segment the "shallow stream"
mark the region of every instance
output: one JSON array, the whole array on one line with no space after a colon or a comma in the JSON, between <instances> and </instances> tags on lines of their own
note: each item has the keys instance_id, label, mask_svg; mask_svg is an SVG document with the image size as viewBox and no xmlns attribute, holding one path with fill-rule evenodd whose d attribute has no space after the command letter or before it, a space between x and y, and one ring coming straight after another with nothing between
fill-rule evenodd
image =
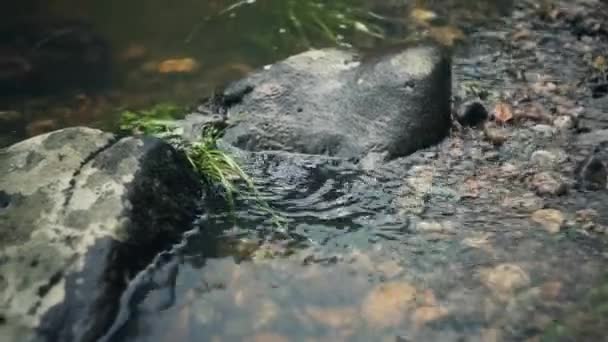
<instances>
[{"instance_id":1,"label":"shallow stream","mask_svg":"<svg viewBox=\"0 0 608 342\"><path fill-rule=\"evenodd\" d=\"M569 230L552 237L533 227L528 213L507 209L506 199L515 198L532 207L516 170L524 167L530 152L560 143L524 134L498 153L471 130L436 146L368 172L336 159L278 153L239 154L247 170L256 180L260 195L276 210L273 218L253 201L241 199L231 215L219 198L207 197L206 210L181 244L158 256L156 262L132 280L122 299L119 315L102 342L149 341L251 341L260 342L315 341L538 341L564 326L553 324L569 312L567 306L575 302L586 308L589 288L602 279L598 269L605 267L605 242ZM57 92L30 88L27 79L0 98L0 110L17 112L21 117L0 133L6 142L76 123L112 128L120 108L138 108L165 101L190 105L211 94L216 87L245 75L251 70L305 49L339 44L374 50L392 42L428 36L453 44L484 33L484 25L510 12L510 1L293 1L281 0L235 1L59 1L32 3L28 11L11 4L7 12L17 19L36 13L48 19L68 18L86 22L103 38L112 60L112 79L98 88L86 90L71 86ZM490 88L501 65L479 62L492 57L491 45L475 46L455 60L456 81L484 80ZM574 196L556 206L605 209L604 198ZM0 79L19 78L0 68ZM311 27L298 26L300 20L311 20ZM5 48L4 63L14 58ZM604 302L608 296L608 289L600 289Z\"/></svg>"}]
</instances>

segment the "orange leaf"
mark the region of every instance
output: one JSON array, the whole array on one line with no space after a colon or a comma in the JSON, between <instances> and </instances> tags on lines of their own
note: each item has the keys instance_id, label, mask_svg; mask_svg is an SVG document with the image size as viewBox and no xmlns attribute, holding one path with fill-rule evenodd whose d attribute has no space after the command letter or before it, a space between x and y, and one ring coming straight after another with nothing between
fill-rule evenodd
<instances>
[{"instance_id":1,"label":"orange leaf","mask_svg":"<svg viewBox=\"0 0 608 342\"><path fill-rule=\"evenodd\" d=\"M513 114L510 106L504 102L500 102L495 106L494 110L493 115L496 121L501 123L505 123L509 121L513 118Z\"/></svg>"}]
</instances>

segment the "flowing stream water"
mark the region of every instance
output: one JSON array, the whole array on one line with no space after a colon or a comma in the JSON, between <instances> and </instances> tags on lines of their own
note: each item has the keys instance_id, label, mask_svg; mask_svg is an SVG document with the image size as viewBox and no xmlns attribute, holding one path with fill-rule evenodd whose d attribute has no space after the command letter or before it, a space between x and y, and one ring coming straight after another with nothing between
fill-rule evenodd
<instances>
[{"instance_id":1,"label":"flowing stream water","mask_svg":"<svg viewBox=\"0 0 608 342\"><path fill-rule=\"evenodd\" d=\"M252 200L240 199L229 213L221 199L211 196L205 199L205 211L181 243L156 258L155 262L133 279L123 295L119 315L102 342L142 341L477 341L524 340L538 335L563 309L547 298L565 288L563 302L582 297L604 259L591 257L604 246L597 240L564 235L554 239L541 232L531 232L525 215L505 215L495 202L505 194L494 194L491 189L482 189L481 200L473 201L463 195L462 186L475 160L480 171L497 166L494 160L479 157L489 151L485 144L469 142L453 155L454 140L388 163L378 170L364 171L344 161L328 158L278 153L236 153L256 182L262 198L270 204L282 221L278 223ZM306 49L341 44L366 49L380 48L387 40L401 40L433 33L440 39L466 39L465 33L483 33L483 25L510 12L510 1L270 1L187 0L183 1L86 1L58 0L10 5L0 17L10 18L6 31L36 38L41 50L45 48L40 38L79 31L83 39L65 49L104 49L112 61L111 78L94 90L71 86L59 91L33 88L27 79L11 88L20 77L2 66L28 62L3 40L0 44L0 86L6 85L0 97L0 110L21 115L8 129L0 128L1 142L11 142L47 130L78 124L113 128L118 109L146 106L164 101L190 105L211 94L216 87L243 76L254 69ZM466 58L493 53L489 47L474 47L468 56L455 60L456 81L492 77L493 65L479 66ZM48 32L24 33L16 28L30 17L68 21L61 30L52 25ZM63 72L79 73L79 60L68 50ZM298 20L319 20L324 24L298 30ZM426 15L437 15L432 27L415 24ZM50 88L63 88L51 82L67 82L65 77L49 76ZM520 146L518 150L500 152L514 156L532 146ZM602 199L588 200L602 209ZM379 39L374 24L386 36ZM352 24L360 20L368 26Z\"/></svg>"}]
</instances>

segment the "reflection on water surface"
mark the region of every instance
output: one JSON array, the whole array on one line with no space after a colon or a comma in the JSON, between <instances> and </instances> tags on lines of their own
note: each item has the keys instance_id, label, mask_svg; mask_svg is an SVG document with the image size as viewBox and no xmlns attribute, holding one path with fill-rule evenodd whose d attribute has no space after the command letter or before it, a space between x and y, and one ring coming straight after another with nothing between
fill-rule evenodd
<instances>
[{"instance_id":1,"label":"reflection on water surface","mask_svg":"<svg viewBox=\"0 0 608 342\"><path fill-rule=\"evenodd\" d=\"M67 0L43 1L27 0L3 5L0 28L0 119L6 122L0 130L0 144L5 145L10 142L61 127L84 124L102 127L113 126L120 108L143 108L161 102L191 105L201 98L209 96L217 87L243 76L256 68L309 48L342 45L370 49L413 39L422 35L430 35L448 44L463 38L462 24L491 17L507 6L509 1L408 1L344 0L339 1L303 0L215 1L187 0L176 3L158 0L148 1L85 1Z\"/></svg>"}]
</instances>

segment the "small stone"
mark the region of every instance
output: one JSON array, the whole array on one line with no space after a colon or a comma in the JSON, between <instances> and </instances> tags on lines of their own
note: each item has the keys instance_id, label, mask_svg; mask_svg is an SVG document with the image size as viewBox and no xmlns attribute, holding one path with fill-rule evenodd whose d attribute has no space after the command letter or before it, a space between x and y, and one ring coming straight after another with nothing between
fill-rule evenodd
<instances>
[{"instance_id":1,"label":"small stone","mask_svg":"<svg viewBox=\"0 0 608 342\"><path fill-rule=\"evenodd\" d=\"M314 307L310 306L305 309L306 314L318 323L333 329L346 328L352 327L358 317L356 308L350 307L332 307L328 308Z\"/></svg>"},{"instance_id":2,"label":"small stone","mask_svg":"<svg viewBox=\"0 0 608 342\"><path fill-rule=\"evenodd\" d=\"M564 216L561 211L553 209L542 209L537 211L532 214L532 220L537 223L538 223L548 232L552 234L558 233L563 225L565 220Z\"/></svg>"},{"instance_id":3,"label":"small stone","mask_svg":"<svg viewBox=\"0 0 608 342\"><path fill-rule=\"evenodd\" d=\"M247 339L247 338L243 341L256 342L288 342L289 340L288 338L284 336L277 333L267 332L265 333L260 333L255 335L251 338Z\"/></svg>"},{"instance_id":4,"label":"small stone","mask_svg":"<svg viewBox=\"0 0 608 342\"><path fill-rule=\"evenodd\" d=\"M533 193L527 193L519 197L506 197L503 201L501 206L509 208L519 211L524 212L532 212L542 208L545 202L539 197Z\"/></svg>"},{"instance_id":5,"label":"small stone","mask_svg":"<svg viewBox=\"0 0 608 342\"><path fill-rule=\"evenodd\" d=\"M563 131L569 130L575 127L575 123L573 118L571 116L567 115L561 115L554 119L553 124L558 130Z\"/></svg>"},{"instance_id":6,"label":"small stone","mask_svg":"<svg viewBox=\"0 0 608 342\"><path fill-rule=\"evenodd\" d=\"M578 183L581 188L585 190L605 190L608 182L608 171L605 163L594 153L581 163L577 169L576 174Z\"/></svg>"},{"instance_id":7,"label":"small stone","mask_svg":"<svg viewBox=\"0 0 608 342\"><path fill-rule=\"evenodd\" d=\"M148 53L147 48L143 45L135 43L132 43L123 50L117 57L122 62L128 62L139 61L145 58Z\"/></svg>"},{"instance_id":8,"label":"small stone","mask_svg":"<svg viewBox=\"0 0 608 342\"><path fill-rule=\"evenodd\" d=\"M43 134L54 130L58 128L56 121L51 119L42 119L40 120L34 121L28 124L26 128L27 135L31 137Z\"/></svg>"},{"instance_id":9,"label":"small stone","mask_svg":"<svg viewBox=\"0 0 608 342\"><path fill-rule=\"evenodd\" d=\"M0 110L0 127L6 126L7 125L11 125L21 120L22 119L22 115L20 112L11 110L5 111Z\"/></svg>"},{"instance_id":10,"label":"small stone","mask_svg":"<svg viewBox=\"0 0 608 342\"><path fill-rule=\"evenodd\" d=\"M581 209L583 210L578 210L576 213L576 221L585 223L587 222L591 222L598 218L599 214L596 210L592 209Z\"/></svg>"},{"instance_id":11,"label":"small stone","mask_svg":"<svg viewBox=\"0 0 608 342\"><path fill-rule=\"evenodd\" d=\"M443 224L439 222L435 221L421 221L416 224L416 230L425 233L449 233L453 232L453 227L452 227L448 224Z\"/></svg>"},{"instance_id":12,"label":"small stone","mask_svg":"<svg viewBox=\"0 0 608 342\"><path fill-rule=\"evenodd\" d=\"M554 135L555 131L554 127L544 124L538 124L534 126L533 125L532 129L537 132L541 134L546 137L550 137Z\"/></svg>"},{"instance_id":13,"label":"small stone","mask_svg":"<svg viewBox=\"0 0 608 342\"><path fill-rule=\"evenodd\" d=\"M484 329L481 331L480 342L499 342L503 340L502 337L501 330L494 328L490 328L488 329Z\"/></svg>"},{"instance_id":14,"label":"small stone","mask_svg":"<svg viewBox=\"0 0 608 342\"><path fill-rule=\"evenodd\" d=\"M491 290L497 296L502 299L508 299L517 290L529 285L530 281L529 275L518 265L509 263L503 263L505 264L500 264L492 268L484 268L479 273L483 284Z\"/></svg>"},{"instance_id":15,"label":"small stone","mask_svg":"<svg viewBox=\"0 0 608 342\"><path fill-rule=\"evenodd\" d=\"M427 289L422 292L422 293L420 297L421 300L424 305L431 306L438 306L438 302L436 297L434 293L431 289Z\"/></svg>"},{"instance_id":16,"label":"small stone","mask_svg":"<svg viewBox=\"0 0 608 342\"><path fill-rule=\"evenodd\" d=\"M484 134L487 140L494 145L501 145L507 141L510 136L507 129L491 124L485 124L484 127Z\"/></svg>"},{"instance_id":17,"label":"small stone","mask_svg":"<svg viewBox=\"0 0 608 342\"><path fill-rule=\"evenodd\" d=\"M501 174L505 176L506 177L511 177L515 176L519 174L519 170L518 167L513 164L509 163L506 163L502 165L500 169Z\"/></svg>"},{"instance_id":18,"label":"small stone","mask_svg":"<svg viewBox=\"0 0 608 342\"><path fill-rule=\"evenodd\" d=\"M464 245L473 248L475 248L487 251L491 251L492 249L490 238L494 237L492 233L485 233L481 234L478 234L474 236L464 239L460 242Z\"/></svg>"},{"instance_id":19,"label":"small stone","mask_svg":"<svg viewBox=\"0 0 608 342\"><path fill-rule=\"evenodd\" d=\"M538 150L533 152L531 156L530 160L533 165L543 169L549 169L554 168L558 161L558 157L554 153L544 150Z\"/></svg>"},{"instance_id":20,"label":"small stone","mask_svg":"<svg viewBox=\"0 0 608 342\"><path fill-rule=\"evenodd\" d=\"M403 267L400 266L396 261L392 260L388 260L376 265L376 269L382 273L387 279L393 278L403 272Z\"/></svg>"},{"instance_id":21,"label":"small stone","mask_svg":"<svg viewBox=\"0 0 608 342\"><path fill-rule=\"evenodd\" d=\"M512 36L512 40L517 41L515 40L525 39L529 38L531 34L531 31L525 28L515 32Z\"/></svg>"},{"instance_id":22,"label":"small stone","mask_svg":"<svg viewBox=\"0 0 608 342\"><path fill-rule=\"evenodd\" d=\"M457 111L456 116L457 121L464 126L477 126L483 123L488 119L489 115L487 108L481 103L477 101L472 101L463 103Z\"/></svg>"},{"instance_id":23,"label":"small stone","mask_svg":"<svg viewBox=\"0 0 608 342\"><path fill-rule=\"evenodd\" d=\"M399 326L405 317L405 311L413 305L416 297L416 288L404 282L390 282L379 285L375 288L367 295L362 304L361 311L366 321L372 326L382 328L393 326Z\"/></svg>"},{"instance_id":24,"label":"small stone","mask_svg":"<svg viewBox=\"0 0 608 342\"><path fill-rule=\"evenodd\" d=\"M481 188L479 181L473 178L470 178L465 181L462 185L462 191L461 198L478 198L480 194Z\"/></svg>"},{"instance_id":25,"label":"small stone","mask_svg":"<svg viewBox=\"0 0 608 342\"><path fill-rule=\"evenodd\" d=\"M417 308L414 312L412 316L412 320L417 327L420 327L426 324L426 323L438 320L444 317L448 314L448 310L442 307L438 306L424 306Z\"/></svg>"},{"instance_id":26,"label":"small stone","mask_svg":"<svg viewBox=\"0 0 608 342\"><path fill-rule=\"evenodd\" d=\"M534 175L531 182L532 187L538 195L542 196L546 195L550 195L557 196L565 194L567 191L567 185L549 173L547 172L542 172Z\"/></svg>"},{"instance_id":27,"label":"small stone","mask_svg":"<svg viewBox=\"0 0 608 342\"><path fill-rule=\"evenodd\" d=\"M560 294L564 285L561 282L557 281L550 281L541 285L540 289L541 291L540 293L542 298L546 300L553 300L557 298Z\"/></svg>"},{"instance_id":28,"label":"small stone","mask_svg":"<svg viewBox=\"0 0 608 342\"><path fill-rule=\"evenodd\" d=\"M255 329L259 329L263 327L268 325L278 318L279 314L279 307L273 302L267 299L261 302L259 307L256 311L255 317L253 321L253 326Z\"/></svg>"}]
</instances>

